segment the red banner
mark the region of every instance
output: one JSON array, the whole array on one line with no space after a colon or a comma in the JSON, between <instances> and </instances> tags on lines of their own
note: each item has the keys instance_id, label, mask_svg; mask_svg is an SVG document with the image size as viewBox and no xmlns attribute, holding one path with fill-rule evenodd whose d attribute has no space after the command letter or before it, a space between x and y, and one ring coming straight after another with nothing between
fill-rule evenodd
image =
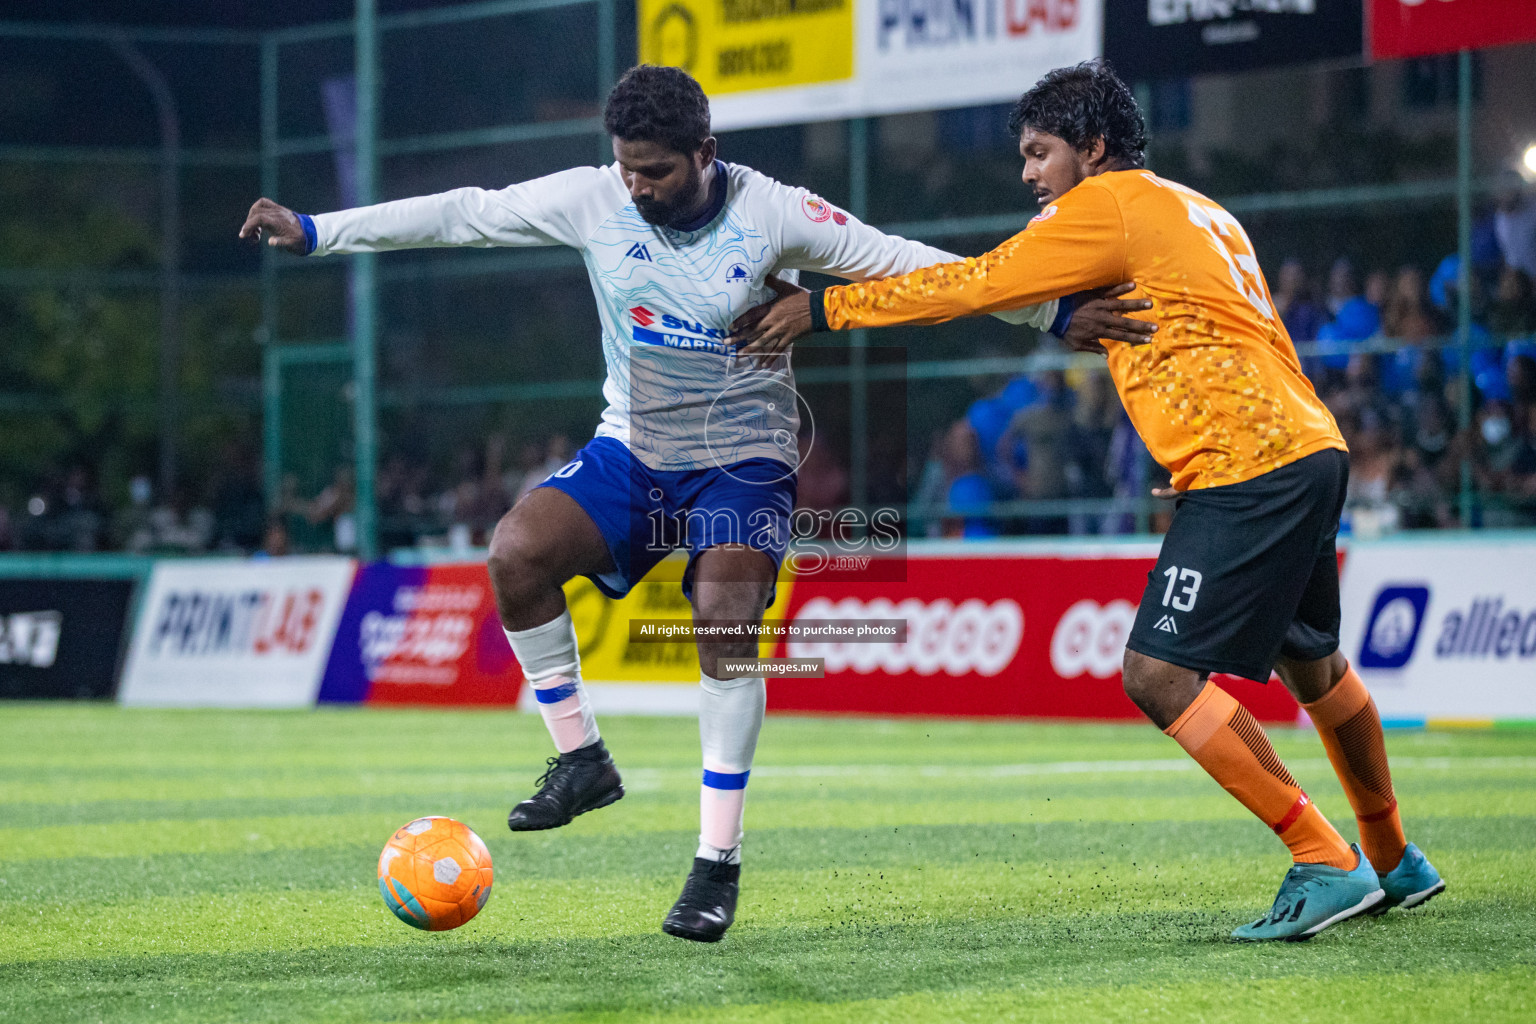
<instances>
[{"instance_id":1,"label":"red banner","mask_svg":"<svg viewBox=\"0 0 1536 1024\"><path fill-rule=\"evenodd\" d=\"M1142 714L1123 693L1120 675L1124 646L1156 552L1135 554L1113 552L1096 557L1000 554L908 557L905 582L873 584L825 581L805 576L795 582L786 616L793 619L907 619L908 637L906 644L792 643L782 645L775 655L826 659L825 679L772 679L767 691L771 711L1139 720ZM1299 709L1282 685L1219 677L1217 681L1263 721L1293 723Z\"/></svg>"},{"instance_id":2,"label":"red banner","mask_svg":"<svg viewBox=\"0 0 1536 1024\"><path fill-rule=\"evenodd\" d=\"M1536 4L1529 0L1371 0L1369 30L1372 55L1377 58L1411 57L1525 42L1536 41Z\"/></svg>"}]
</instances>

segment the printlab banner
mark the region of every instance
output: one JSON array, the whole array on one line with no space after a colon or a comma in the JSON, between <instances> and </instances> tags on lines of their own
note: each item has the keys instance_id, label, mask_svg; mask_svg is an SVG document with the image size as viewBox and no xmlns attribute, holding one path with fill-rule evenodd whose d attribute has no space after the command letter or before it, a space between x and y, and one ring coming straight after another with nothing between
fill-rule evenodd
<instances>
[{"instance_id":1,"label":"printlab banner","mask_svg":"<svg viewBox=\"0 0 1536 1024\"><path fill-rule=\"evenodd\" d=\"M99 698L112 696L134 583L129 580L113 579L0 579L0 698Z\"/></svg>"},{"instance_id":2,"label":"printlab banner","mask_svg":"<svg viewBox=\"0 0 1536 1024\"><path fill-rule=\"evenodd\" d=\"M516 705L523 678L498 619L487 570L483 563L411 567L381 563L367 565L359 571L333 646L319 696L320 702L358 702L399 704Z\"/></svg>"},{"instance_id":3,"label":"printlab banner","mask_svg":"<svg viewBox=\"0 0 1536 1024\"><path fill-rule=\"evenodd\" d=\"M1230 72L1323 60L1361 57L1363 47L1362 0L1107 0L1104 13L1104 55L1125 80L1139 80L1217 72Z\"/></svg>"},{"instance_id":4,"label":"printlab banner","mask_svg":"<svg viewBox=\"0 0 1536 1024\"><path fill-rule=\"evenodd\" d=\"M1377 58L1410 57L1526 42L1536 41L1536 4L1528 0L1370 0L1371 54Z\"/></svg>"},{"instance_id":5,"label":"printlab banner","mask_svg":"<svg viewBox=\"0 0 1536 1024\"><path fill-rule=\"evenodd\" d=\"M1018 98L1043 72L1098 55L1103 0L638 0L640 61L683 67L698 79L710 97L715 130L720 130L1002 102Z\"/></svg>"},{"instance_id":6,"label":"printlab banner","mask_svg":"<svg viewBox=\"0 0 1536 1024\"><path fill-rule=\"evenodd\" d=\"M1464 719L1536 719L1536 538L1505 538L1357 543L1352 548L1342 596L1342 648L1370 688L1384 718L1411 721L1433 718Z\"/></svg>"},{"instance_id":7,"label":"printlab banner","mask_svg":"<svg viewBox=\"0 0 1536 1024\"><path fill-rule=\"evenodd\" d=\"M1040 553L980 544L938 551L909 548L905 582L870 584L802 578L796 582L786 618L824 620L906 619L908 630L905 644L815 642L782 644L779 656L826 659L824 679L774 679L768 683L768 707L772 711L927 715L1139 719L1144 716L1123 693L1120 674L1125 644L1157 553L1156 545ZM1217 680L1263 721L1292 723L1298 707L1278 680L1264 684L1223 676Z\"/></svg>"},{"instance_id":8,"label":"printlab banner","mask_svg":"<svg viewBox=\"0 0 1536 1024\"><path fill-rule=\"evenodd\" d=\"M134 633L119 697L124 704L193 707L304 707L313 705L354 572L353 560L331 556L249 561L227 559L160 562L154 568Z\"/></svg>"}]
</instances>

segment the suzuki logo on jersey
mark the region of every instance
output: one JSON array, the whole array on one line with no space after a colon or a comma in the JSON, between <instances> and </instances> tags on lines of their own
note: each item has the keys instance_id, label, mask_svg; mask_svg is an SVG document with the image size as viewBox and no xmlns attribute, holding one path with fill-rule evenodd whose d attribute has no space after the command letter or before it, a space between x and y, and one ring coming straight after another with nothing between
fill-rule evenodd
<instances>
[{"instance_id":1,"label":"suzuki logo on jersey","mask_svg":"<svg viewBox=\"0 0 1536 1024\"><path fill-rule=\"evenodd\" d=\"M643 261L654 262L646 244L639 242L635 242L626 253L626 257L632 257Z\"/></svg>"},{"instance_id":2,"label":"suzuki logo on jersey","mask_svg":"<svg viewBox=\"0 0 1536 1024\"><path fill-rule=\"evenodd\" d=\"M1361 668L1395 669L1406 665L1414 652L1429 599L1429 589L1422 585L1393 585L1384 587L1377 596L1365 629L1359 663Z\"/></svg>"},{"instance_id":3,"label":"suzuki logo on jersey","mask_svg":"<svg viewBox=\"0 0 1536 1024\"><path fill-rule=\"evenodd\" d=\"M653 312L642 306L629 309L634 320L633 340L638 343L727 355L730 349L725 340L729 331L722 328L709 327L699 322L690 321L670 314Z\"/></svg>"}]
</instances>

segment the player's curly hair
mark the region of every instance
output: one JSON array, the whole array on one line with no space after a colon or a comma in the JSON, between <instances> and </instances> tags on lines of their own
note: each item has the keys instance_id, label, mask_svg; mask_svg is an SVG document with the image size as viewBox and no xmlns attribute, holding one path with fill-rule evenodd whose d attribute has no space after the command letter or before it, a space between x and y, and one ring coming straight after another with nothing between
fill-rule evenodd
<instances>
[{"instance_id":1,"label":"player's curly hair","mask_svg":"<svg viewBox=\"0 0 1536 1024\"><path fill-rule=\"evenodd\" d=\"M679 153L692 153L698 150L710 135L710 111L707 97L695 79L681 68L642 64L627 70L609 93L604 114L605 129L611 135L627 141L652 141Z\"/></svg>"},{"instance_id":2,"label":"player's curly hair","mask_svg":"<svg viewBox=\"0 0 1536 1024\"><path fill-rule=\"evenodd\" d=\"M1145 123L1131 91L1103 59L1095 59L1069 67L1055 69L1046 74L1018 101L1009 119L1009 130L1017 137L1027 128L1059 137L1076 149L1083 150L1095 138L1103 138L1107 155L1122 159L1137 167L1144 166L1147 135Z\"/></svg>"}]
</instances>

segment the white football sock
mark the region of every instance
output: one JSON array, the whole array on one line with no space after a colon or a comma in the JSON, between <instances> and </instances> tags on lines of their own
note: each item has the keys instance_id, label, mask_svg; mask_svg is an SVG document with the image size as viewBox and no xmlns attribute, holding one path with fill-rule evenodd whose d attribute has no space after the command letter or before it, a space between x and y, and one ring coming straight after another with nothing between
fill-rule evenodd
<instances>
[{"instance_id":1,"label":"white football sock","mask_svg":"<svg viewBox=\"0 0 1536 1024\"><path fill-rule=\"evenodd\" d=\"M700 733L703 752L703 783L701 787L701 830L698 857L738 864L743 831L744 795L766 706L765 678L759 676L717 680L701 672Z\"/></svg>"},{"instance_id":2,"label":"white football sock","mask_svg":"<svg viewBox=\"0 0 1536 1024\"><path fill-rule=\"evenodd\" d=\"M520 631L504 630L513 651L537 699L540 711L558 752L562 754L598 742L600 735L581 679L577 641L569 610L565 609L554 620L534 628Z\"/></svg>"}]
</instances>

